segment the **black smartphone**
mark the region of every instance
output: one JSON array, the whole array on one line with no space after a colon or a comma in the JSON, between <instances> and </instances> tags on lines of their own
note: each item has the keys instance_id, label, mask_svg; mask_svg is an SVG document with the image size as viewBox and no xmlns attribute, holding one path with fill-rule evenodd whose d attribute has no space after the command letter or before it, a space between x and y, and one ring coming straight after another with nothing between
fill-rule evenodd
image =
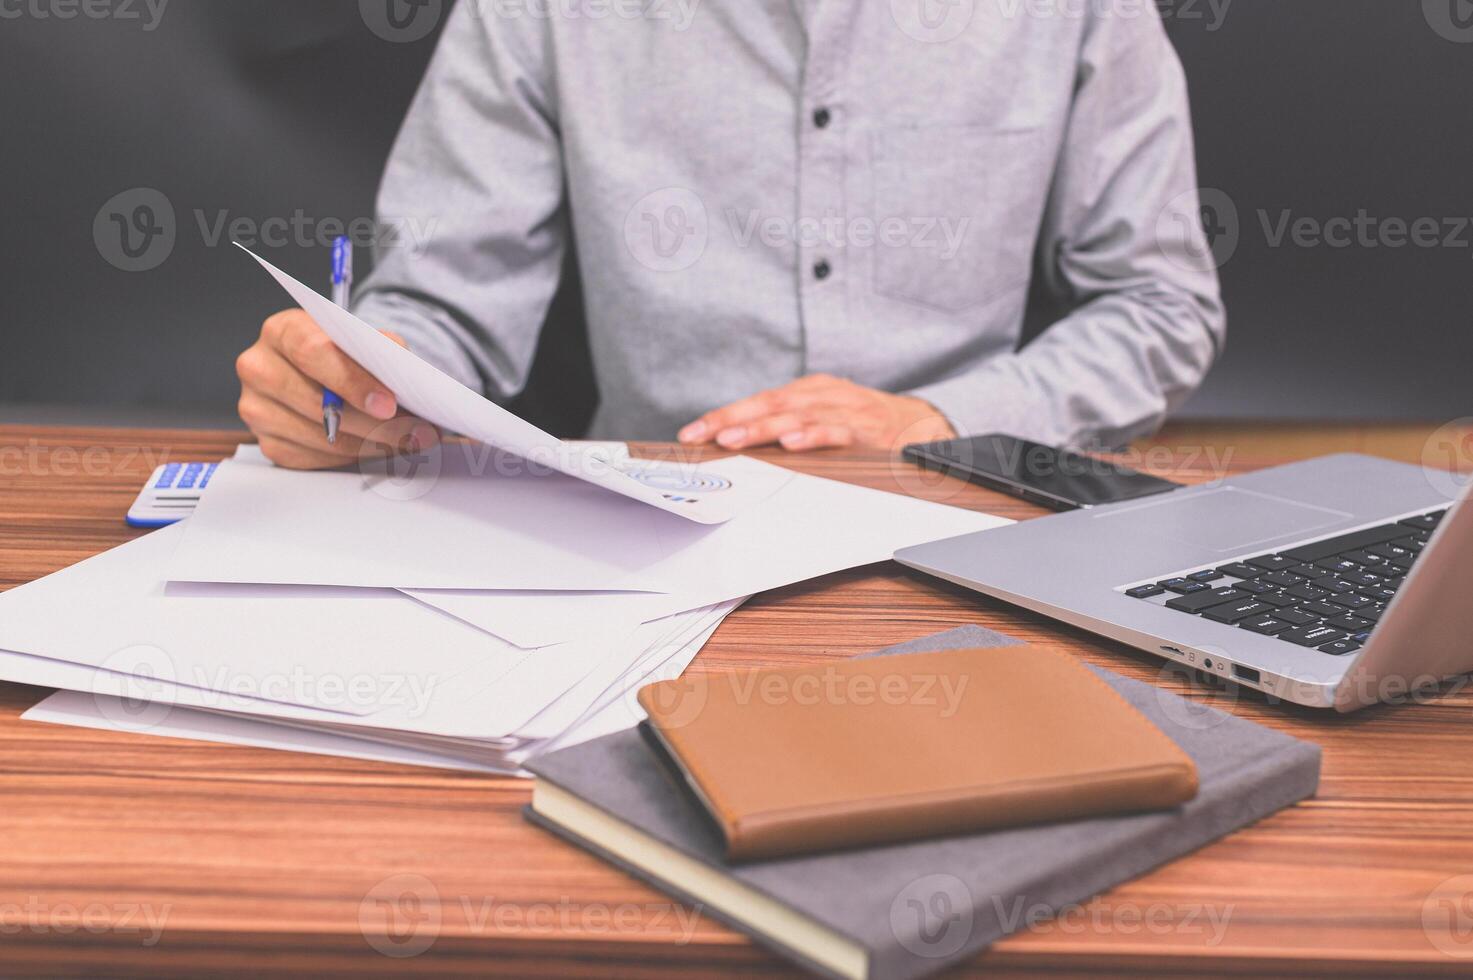
<instances>
[{"instance_id":1,"label":"black smartphone","mask_svg":"<svg viewBox=\"0 0 1473 980\"><path fill-rule=\"evenodd\" d=\"M1150 496L1176 489L1181 485L1136 471L1121 464L999 434L994 434L967 439L910 446L904 450L904 457L926 467L1060 511L1092 507Z\"/></svg>"}]
</instances>

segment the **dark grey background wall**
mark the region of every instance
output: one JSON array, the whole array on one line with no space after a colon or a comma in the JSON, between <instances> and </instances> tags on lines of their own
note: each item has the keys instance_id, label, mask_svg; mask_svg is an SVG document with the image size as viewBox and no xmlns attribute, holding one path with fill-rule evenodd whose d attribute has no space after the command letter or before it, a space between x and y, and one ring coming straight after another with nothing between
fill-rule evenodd
<instances>
[{"instance_id":1,"label":"dark grey background wall","mask_svg":"<svg viewBox=\"0 0 1473 980\"><path fill-rule=\"evenodd\" d=\"M405 0L143 0L0 0L0 186L5 203L0 229L0 405L55 403L171 409L181 418L227 418L237 396L232 361L283 296L227 244L232 237L256 242L284 267L307 274L326 263L324 242L342 226L370 217L378 172L429 55L448 1L420 0L419 15L396 28L385 15L415 12ZM1461 0L1157 0L1191 77L1201 168L1232 321L1229 352L1187 412L1196 416L1442 418L1469 414L1468 366L1473 360L1473 130L1467 107L1473 72L1473 5ZM519 410L566 434L577 431L591 398L575 288L555 305L535 380ZM140 245L144 229L173 228L172 248L129 257L112 215L122 214ZM569 370L578 381L550 381Z\"/></svg>"}]
</instances>

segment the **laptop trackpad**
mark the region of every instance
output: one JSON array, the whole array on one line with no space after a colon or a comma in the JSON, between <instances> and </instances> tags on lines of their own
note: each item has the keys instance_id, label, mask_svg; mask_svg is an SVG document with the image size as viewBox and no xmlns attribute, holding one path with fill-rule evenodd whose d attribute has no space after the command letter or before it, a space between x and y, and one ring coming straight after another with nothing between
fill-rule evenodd
<instances>
[{"instance_id":1,"label":"laptop trackpad","mask_svg":"<svg viewBox=\"0 0 1473 980\"><path fill-rule=\"evenodd\" d=\"M1303 538L1311 536L1315 531L1342 523L1351 518L1351 514L1240 488L1228 486L1204 493L1174 498L1170 496L1155 499L1134 507L1108 510L1097 514L1099 520L1129 520L1131 533L1178 542L1224 554L1249 550L1257 545L1290 537Z\"/></svg>"}]
</instances>

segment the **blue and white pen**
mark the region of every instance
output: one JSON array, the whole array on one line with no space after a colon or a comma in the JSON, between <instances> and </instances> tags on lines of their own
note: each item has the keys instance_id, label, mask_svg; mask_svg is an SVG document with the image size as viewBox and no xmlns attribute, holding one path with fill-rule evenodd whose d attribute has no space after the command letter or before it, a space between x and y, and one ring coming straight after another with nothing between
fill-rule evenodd
<instances>
[{"instance_id":1,"label":"blue and white pen","mask_svg":"<svg viewBox=\"0 0 1473 980\"><path fill-rule=\"evenodd\" d=\"M351 240L345 235L334 240L332 263L332 302L346 309L350 303L353 272L353 248ZM330 445L335 443L341 423L341 416L344 403L341 397L329 389L324 388L322 402L323 423L327 441Z\"/></svg>"}]
</instances>

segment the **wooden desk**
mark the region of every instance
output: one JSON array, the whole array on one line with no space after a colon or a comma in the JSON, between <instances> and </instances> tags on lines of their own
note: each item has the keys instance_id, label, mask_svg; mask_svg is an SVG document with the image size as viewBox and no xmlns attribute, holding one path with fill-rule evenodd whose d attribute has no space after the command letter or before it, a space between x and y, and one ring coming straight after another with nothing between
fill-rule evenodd
<instances>
[{"instance_id":1,"label":"wooden desk","mask_svg":"<svg viewBox=\"0 0 1473 980\"><path fill-rule=\"evenodd\" d=\"M0 974L368 973L641 975L746 974L786 968L745 939L523 822L518 813L530 790L523 781L19 722L17 716L47 692L0 683ZM1436 892L1449 878L1473 873L1473 689L1449 693L1426 706L1374 708L1347 718L1270 706L1253 694L1227 695L1175 678L1163 683L1325 747L1319 797L1101 897L1070 918L1013 935L968 965L977 974L1069 973L1141 974L1473 972L1473 937L1438 928L1448 917L1438 898L1461 898L1464 922L1473 926L1473 877ZM972 622L1024 637L1061 639L1085 659L1148 681L1162 677L1158 662L1008 606L945 586L887 562L759 596L728 620L696 661L697 671L836 658ZM157 461L223 457L240 434L0 427L0 588L24 583L126 540L121 515ZM1003 497L864 454L768 455L804 471L1026 518L1039 512ZM1197 428L1172 431L1149 445L1170 448L1145 457L1167 476L1207 479L1227 448L1229 469L1243 471L1283 459L1274 430ZM405 920L434 945L411 960L382 955L366 941L360 922L383 923L374 888L405 873L428 878L439 898ZM1322 433L1328 445L1367 445L1416 459L1428 430Z\"/></svg>"}]
</instances>

